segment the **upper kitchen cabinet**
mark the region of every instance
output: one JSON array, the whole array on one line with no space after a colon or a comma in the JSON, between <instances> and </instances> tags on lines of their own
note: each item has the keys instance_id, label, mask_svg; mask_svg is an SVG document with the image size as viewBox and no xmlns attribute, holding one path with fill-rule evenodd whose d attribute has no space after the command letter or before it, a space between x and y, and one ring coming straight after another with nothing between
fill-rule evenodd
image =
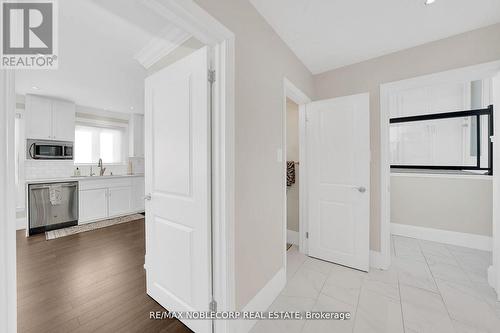
<instances>
[{"instance_id":1,"label":"upper kitchen cabinet","mask_svg":"<svg viewBox=\"0 0 500 333\"><path fill-rule=\"evenodd\" d=\"M67 141L73 142L75 137L75 104L71 102L59 100L52 100L52 125L54 140Z\"/></svg>"},{"instance_id":2,"label":"upper kitchen cabinet","mask_svg":"<svg viewBox=\"0 0 500 333\"><path fill-rule=\"evenodd\" d=\"M26 95L26 138L31 139L53 140L74 142L75 122L75 104L71 102L43 97L34 95Z\"/></svg>"}]
</instances>

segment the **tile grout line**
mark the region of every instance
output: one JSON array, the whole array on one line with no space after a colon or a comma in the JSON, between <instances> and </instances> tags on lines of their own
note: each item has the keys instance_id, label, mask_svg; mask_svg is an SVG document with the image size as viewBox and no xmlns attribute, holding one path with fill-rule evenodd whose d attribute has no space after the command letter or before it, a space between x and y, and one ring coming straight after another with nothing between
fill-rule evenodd
<instances>
[{"instance_id":1,"label":"tile grout line","mask_svg":"<svg viewBox=\"0 0 500 333\"><path fill-rule=\"evenodd\" d=\"M447 305L444 299L441 291L436 281L434 274L430 268L427 259L424 254L424 256L425 262L429 271L430 272L434 282L438 291L438 293L442 301L448 315L448 317L452 326L453 330L455 330L455 326L453 324L453 320L454 320L451 315ZM423 252L419 241L419 247L423 254ZM451 253L453 257L453 255L450 250L450 254Z\"/></svg>"}]
</instances>

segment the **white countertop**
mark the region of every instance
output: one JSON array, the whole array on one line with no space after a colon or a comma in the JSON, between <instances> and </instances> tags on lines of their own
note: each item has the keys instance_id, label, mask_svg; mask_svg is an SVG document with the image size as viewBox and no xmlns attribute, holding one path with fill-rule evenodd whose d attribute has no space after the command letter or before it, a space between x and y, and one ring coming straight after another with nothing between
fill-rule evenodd
<instances>
[{"instance_id":1,"label":"white countertop","mask_svg":"<svg viewBox=\"0 0 500 333\"><path fill-rule=\"evenodd\" d=\"M134 174L128 175L117 175L91 176L77 176L63 177L55 178L37 179L25 180L26 184L52 183L57 182L85 181L90 180L95 180L116 179L121 178L140 177L144 177L144 174Z\"/></svg>"}]
</instances>

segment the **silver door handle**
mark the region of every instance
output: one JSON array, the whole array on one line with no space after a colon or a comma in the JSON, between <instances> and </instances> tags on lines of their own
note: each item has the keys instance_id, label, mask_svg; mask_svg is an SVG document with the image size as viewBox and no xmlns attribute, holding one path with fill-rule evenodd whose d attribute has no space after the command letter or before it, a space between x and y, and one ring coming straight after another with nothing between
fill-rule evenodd
<instances>
[{"instance_id":1,"label":"silver door handle","mask_svg":"<svg viewBox=\"0 0 500 333\"><path fill-rule=\"evenodd\" d=\"M353 187L359 191L357 192L364 193L366 192L366 188L362 186L358 186L360 187Z\"/></svg>"},{"instance_id":2,"label":"silver door handle","mask_svg":"<svg viewBox=\"0 0 500 333\"><path fill-rule=\"evenodd\" d=\"M145 196L144 199L148 201L150 201L152 199L151 194L149 194Z\"/></svg>"}]
</instances>

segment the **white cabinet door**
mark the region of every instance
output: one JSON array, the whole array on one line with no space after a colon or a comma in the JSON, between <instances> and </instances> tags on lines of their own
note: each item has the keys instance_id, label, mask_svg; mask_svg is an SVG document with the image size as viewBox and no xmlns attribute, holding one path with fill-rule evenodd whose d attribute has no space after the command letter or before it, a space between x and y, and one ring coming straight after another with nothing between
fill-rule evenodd
<instances>
[{"instance_id":1,"label":"white cabinet door","mask_svg":"<svg viewBox=\"0 0 500 333\"><path fill-rule=\"evenodd\" d=\"M52 139L52 103L50 99L40 97L32 95L26 95L26 139Z\"/></svg>"},{"instance_id":2,"label":"white cabinet door","mask_svg":"<svg viewBox=\"0 0 500 333\"><path fill-rule=\"evenodd\" d=\"M98 189L80 190L79 195L79 224L91 222L92 221L104 219L108 217L108 189L104 188L102 189Z\"/></svg>"},{"instance_id":3,"label":"white cabinet door","mask_svg":"<svg viewBox=\"0 0 500 333\"><path fill-rule=\"evenodd\" d=\"M369 264L370 152L369 103L369 94L360 94L315 102L307 104L306 157L309 235L309 255L318 258L368 272Z\"/></svg>"},{"instance_id":4,"label":"white cabinet door","mask_svg":"<svg viewBox=\"0 0 500 333\"><path fill-rule=\"evenodd\" d=\"M143 211L145 208L144 198L145 194L145 186L144 179L143 177L139 177L133 179L132 210L135 211Z\"/></svg>"},{"instance_id":5,"label":"white cabinet door","mask_svg":"<svg viewBox=\"0 0 500 333\"><path fill-rule=\"evenodd\" d=\"M52 109L52 119L53 139L61 141L68 141L73 142L75 134L75 104L70 102L58 100L53 100Z\"/></svg>"},{"instance_id":6,"label":"white cabinet door","mask_svg":"<svg viewBox=\"0 0 500 333\"><path fill-rule=\"evenodd\" d=\"M151 195L151 201L146 202L146 261L147 293L168 311L209 311L211 296L210 192L209 113L208 78L208 49L204 47L150 76L146 79L145 110L146 135L145 156L146 172L145 176L146 192ZM211 332L211 320L190 320L183 318L181 321L192 330L199 333Z\"/></svg>"},{"instance_id":7,"label":"white cabinet door","mask_svg":"<svg viewBox=\"0 0 500 333\"><path fill-rule=\"evenodd\" d=\"M132 187L118 187L114 188L109 188L109 217L111 217L128 213L131 211L131 207Z\"/></svg>"}]
</instances>

